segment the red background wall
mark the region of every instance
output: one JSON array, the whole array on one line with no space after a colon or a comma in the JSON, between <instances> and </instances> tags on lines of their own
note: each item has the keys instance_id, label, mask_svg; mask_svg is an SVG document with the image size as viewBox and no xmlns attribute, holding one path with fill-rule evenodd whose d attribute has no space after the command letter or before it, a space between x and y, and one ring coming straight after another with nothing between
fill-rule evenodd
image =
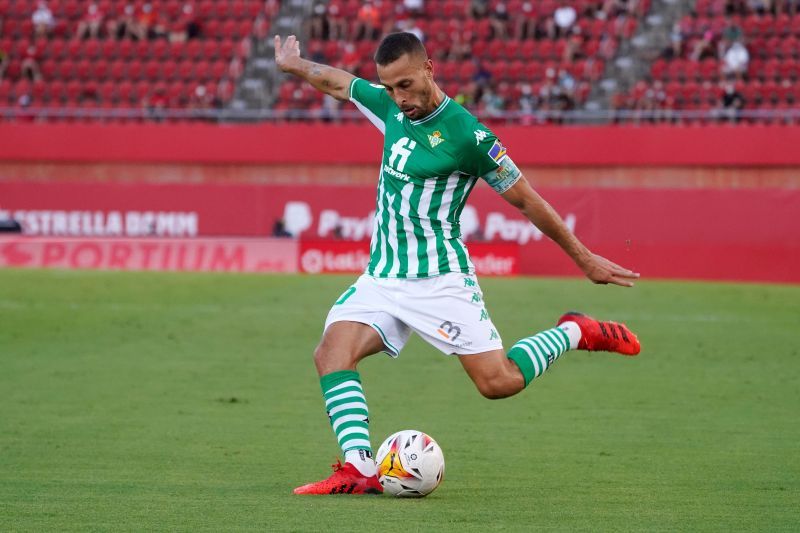
<instances>
[{"instance_id":1,"label":"red background wall","mask_svg":"<svg viewBox=\"0 0 800 533\"><path fill-rule=\"evenodd\" d=\"M596 250L641 270L646 276L800 282L800 128L754 126L644 127L499 127L495 130L533 183L562 211L575 211L579 216L576 232ZM332 126L289 125L221 126L186 124L142 125L0 124L0 211L17 209L197 211L201 215L199 235L265 235L287 201L308 199L314 210L336 209L350 216L364 217L372 207L381 143L380 133L367 123ZM578 272L551 242L519 244L521 273L574 275ZM483 213L492 205L511 216L510 208L484 187L477 189L473 201ZM342 186L357 186L344 195Z\"/></svg>"}]
</instances>

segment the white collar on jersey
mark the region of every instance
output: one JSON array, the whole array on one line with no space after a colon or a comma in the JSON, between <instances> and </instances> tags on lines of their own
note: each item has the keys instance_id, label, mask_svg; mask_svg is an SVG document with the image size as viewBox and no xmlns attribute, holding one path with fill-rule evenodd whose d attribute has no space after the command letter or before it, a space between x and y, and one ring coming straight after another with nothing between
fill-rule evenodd
<instances>
[{"instance_id":1,"label":"white collar on jersey","mask_svg":"<svg viewBox=\"0 0 800 533\"><path fill-rule=\"evenodd\" d=\"M446 95L444 95L444 99L440 105L429 115L419 120L410 122L411 125L419 125L429 121L434 118L443 111L443 110L447 105L451 99Z\"/></svg>"}]
</instances>

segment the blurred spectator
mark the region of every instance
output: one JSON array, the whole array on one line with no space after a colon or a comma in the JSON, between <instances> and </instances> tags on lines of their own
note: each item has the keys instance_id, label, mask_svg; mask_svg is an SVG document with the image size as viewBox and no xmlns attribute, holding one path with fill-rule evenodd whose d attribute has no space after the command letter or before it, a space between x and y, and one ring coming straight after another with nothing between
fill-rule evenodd
<instances>
[{"instance_id":1,"label":"blurred spectator","mask_svg":"<svg viewBox=\"0 0 800 533\"><path fill-rule=\"evenodd\" d=\"M269 37L270 22L267 18L260 14L256 18L256 19L253 25L252 35L256 37L259 42L262 42Z\"/></svg>"},{"instance_id":2,"label":"blurred spectator","mask_svg":"<svg viewBox=\"0 0 800 533\"><path fill-rule=\"evenodd\" d=\"M725 53L723 57L723 61L721 69L723 75L734 76L739 80L747 72L749 61L749 53L746 47L740 42L735 42Z\"/></svg>"},{"instance_id":3,"label":"blurred spectator","mask_svg":"<svg viewBox=\"0 0 800 533\"><path fill-rule=\"evenodd\" d=\"M184 42L190 39L196 38L200 36L200 24L196 18L193 5L187 2L182 7L180 15L178 19L172 23L169 32L169 40L172 42ZM254 24L254 28L257 26L261 16L259 15Z\"/></svg>"},{"instance_id":4,"label":"blurred spectator","mask_svg":"<svg viewBox=\"0 0 800 533\"><path fill-rule=\"evenodd\" d=\"M505 40L508 36L509 15L507 7L503 1L496 3L490 14L489 19L492 30L493 39L501 39Z\"/></svg>"},{"instance_id":5,"label":"blurred spectator","mask_svg":"<svg viewBox=\"0 0 800 533\"><path fill-rule=\"evenodd\" d=\"M202 110L209 109L212 107L214 97L208 90L205 85L199 84L193 92L189 101L189 108Z\"/></svg>"},{"instance_id":6,"label":"blurred spectator","mask_svg":"<svg viewBox=\"0 0 800 533\"><path fill-rule=\"evenodd\" d=\"M482 19L487 17L489 13L489 0L471 0L467 8L467 16L476 19Z\"/></svg>"},{"instance_id":7,"label":"blurred spectator","mask_svg":"<svg viewBox=\"0 0 800 533\"><path fill-rule=\"evenodd\" d=\"M138 40L146 40L149 38L151 30L156 21L156 14L153 10L153 7L151 3L144 3L141 7L139 12L135 20L135 26L134 31Z\"/></svg>"},{"instance_id":8,"label":"blurred spectator","mask_svg":"<svg viewBox=\"0 0 800 533\"><path fill-rule=\"evenodd\" d=\"M470 40L462 36L462 32L453 32L451 39L449 53L447 56L451 61L468 61L472 56L472 46ZM440 59L444 59L445 51L443 47L437 47L437 53L441 56Z\"/></svg>"},{"instance_id":9,"label":"blurred spectator","mask_svg":"<svg viewBox=\"0 0 800 533\"><path fill-rule=\"evenodd\" d=\"M424 14L424 0L403 0L403 4L407 12L413 16L418 16Z\"/></svg>"},{"instance_id":10,"label":"blurred spectator","mask_svg":"<svg viewBox=\"0 0 800 533\"><path fill-rule=\"evenodd\" d=\"M322 100L321 117L324 121L329 122L329 121L338 122L340 119L341 110L343 102L325 93Z\"/></svg>"},{"instance_id":11,"label":"blurred spectator","mask_svg":"<svg viewBox=\"0 0 800 533\"><path fill-rule=\"evenodd\" d=\"M476 69L474 74L472 80L476 84L479 89L481 89L489 85L492 79L492 75L482 60L477 58L473 60L476 65Z\"/></svg>"},{"instance_id":12,"label":"blurred spectator","mask_svg":"<svg viewBox=\"0 0 800 533\"><path fill-rule=\"evenodd\" d=\"M723 91L720 103L720 113L723 118L733 122L739 122L741 111L744 107L745 102L743 97L737 90L733 83L728 82L724 84Z\"/></svg>"},{"instance_id":13,"label":"blurred spectator","mask_svg":"<svg viewBox=\"0 0 800 533\"><path fill-rule=\"evenodd\" d=\"M726 14L730 15L739 14L745 14L747 10L746 0L726 0L724 9Z\"/></svg>"},{"instance_id":14,"label":"blurred spectator","mask_svg":"<svg viewBox=\"0 0 800 533\"><path fill-rule=\"evenodd\" d=\"M231 79L236 80L244 73L244 69L245 65L241 57L235 55L231 60L228 67L228 75Z\"/></svg>"},{"instance_id":15,"label":"blurred spectator","mask_svg":"<svg viewBox=\"0 0 800 533\"><path fill-rule=\"evenodd\" d=\"M772 0L747 0L747 4L749 9L756 12L761 15L771 12L772 8Z\"/></svg>"},{"instance_id":16,"label":"blurred spectator","mask_svg":"<svg viewBox=\"0 0 800 533\"><path fill-rule=\"evenodd\" d=\"M616 53L617 45L617 41L615 37L608 33L604 32L601 37L597 55L605 61L609 61L613 59Z\"/></svg>"},{"instance_id":17,"label":"blurred spectator","mask_svg":"<svg viewBox=\"0 0 800 533\"><path fill-rule=\"evenodd\" d=\"M714 55L713 48L714 33L710 29L706 29L703 33L702 37L696 41L690 57L694 61L700 61L705 58L710 57Z\"/></svg>"},{"instance_id":18,"label":"blurred spectator","mask_svg":"<svg viewBox=\"0 0 800 533\"><path fill-rule=\"evenodd\" d=\"M377 39L381 27L379 11L372 1L367 0L362 5L358 12L356 22L354 26L353 36L353 40L373 40Z\"/></svg>"},{"instance_id":19,"label":"blurred spectator","mask_svg":"<svg viewBox=\"0 0 800 533\"><path fill-rule=\"evenodd\" d=\"M669 35L670 43L669 47L664 50L663 57L667 59L681 58L683 54L683 50L684 36L682 27L680 22L675 22L673 25Z\"/></svg>"},{"instance_id":20,"label":"blurred spectator","mask_svg":"<svg viewBox=\"0 0 800 533\"><path fill-rule=\"evenodd\" d=\"M561 88L562 92L566 97L569 102L569 108L574 103L577 86L577 83L573 76L565 69L560 69L558 76L558 83Z\"/></svg>"},{"instance_id":21,"label":"blurred spectator","mask_svg":"<svg viewBox=\"0 0 800 533\"><path fill-rule=\"evenodd\" d=\"M478 92L477 82L471 81L470 82L459 85L459 91L453 98L458 104L466 108L472 108L474 105L476 100L476 96Z\"/></svg>"},{"instance_id":22,"label":"blurred spectator","mask_svg":"<svg viewBox=\"0 0 800 533\"><path fill-rule=\"evenodd\" d=\"M718 57L720 58L724 57L724 54L732 44L743 39L744 35L742 29L734 22L730 16L726 16L726 25L721 34L720 40L718 44Z\"/></svg>"},{"instance_id":23,"label":"blurred spectator","mask_svg":"<svg viewBox=\"0 0 800 533\"><path fill-rule=\"evenodd\" d=\"M32 81L38 81L42 79L41 72L37 56L37 50L35 46L29 46L21 64L21 68L22 76Z\"/></svg>"},{"instance_id":24,"label":"blurred spectator","mask_svg":"<svg viewBox=\"0 0 800 533\"><path fill-rule=\"evenodd\" d=\"M164 119L164 111L168 105L167 95L162 87L158 87L142 99L142 106L150 118L160 121Z\"/></svg>"},{"instance_id":25,"label":"blurred spectator","mask_svg":"<svg viewBox=\"0 0 800 533\"><path fill-rule=\"evenodd\" d=\"M515 36L517 40L533 39L536 34L537 14L534 8L534 3L529 0L525 0L521 5L521 13L515 13L515 18L516 22L515 29Z\"/></svg>"},{"instance_id":26,"label":"blurred spectator","mask_svg":"<svg viewBox=\"0 0 800 533\"><path fill-rule=\"evenodd\" d=\"M576 25L572 29L570 36L565 44L562 58L562 62L567 63L571 63L577 59L581 54L584 40L580 27Z\"/></svg>"},{"instance_id":27,"label":"blurred spectator","mask_svg":"<svg viewBox=\"0 0 800 533\"><path fill-rule=\"evenodd\" d=\"M7 53L4 49L0 48L0 81L2 81L7 67L9 63L9 57Z\"/></svg>"},{"instance_id":28,"label":"blurred spectator","mask_svg":"<svg viewBox=\"0 0 800 533\"><path fill-rule=\"evenodd\" d=\"M52 12L49 8L46 2L42 1L37 4L37 8L32 15L32 23L34 27L34 36L37 38L46 38L50 36L52 31L55 26L55 19Z\"/></svg>"},{"instance_id":29,"label":"blurred spectator","mask_svg":"<svg viewBox=\"0 0 800 533\"><path fill-rule=\"evenodd\" d=\"M398 26L399 31L409 32L415 35L420 41L425 42L425 35L421 28L417 24L415 19L406 18L400 21L400 23Z\"/></svg>"},{"instance_id":30,"label":"blurred spectator","mask_svg":"<svg viewBox=\"0 0 800 533\"><path fill-rule=\"evenodd\" d=\"M478 111L482 115L494 118L501 117L504 111L505 102L502 96L495 91L492 87L487 87L481 97Z\"/></svg>"},{"instance_id":31,"label":"blurred spectator","mask_svg":"<svg viewBox=\"0 0 800 533\"><path fill-rule=\"evenodd\" d=\"M234 97L235 85L228 79L224 77L217 85L214 97L214 107L219 108L223 108Z\"/></svg>"},{"instance_id":32,"label":"blurred spectator","mask_svg":"<svg viewBox=\"0 0 800 533\"><path fill-rule=\"evenodd\" d=\"M329 38L332 40L338 40L345 39L347 35L347 22L343 17L341 8L339 4L335 2L331 2L327 8L327 17L329 32Z\"/></svg>"},{"instance_id":33,"label":"blurred spectator","mask_svg":"<svg viewBox=\"0 0 800 533\"><path fill-rule=\"evenodd\" d=\"M169 22L163 10L158 12L154 12L154 17L153 22L148 33L148 39L168 39L170 31Z\"/></svg>"},{"instance_id":34,"label":"blurred spectator","mask_svg":"<svg viewBox=\"0 0 800 533\"><path fill-rule=\"evenodd\" d=\"M318 3L314 5L311 16L308 23L308 34L310 39L328 39L330 31L329 22L328 22L326 5L323 3Z\"/></svg>"},{"instance_id":35,"label":"blurred spectator","mask_svg":"<svg viewBox=\"0 0 800 533\"><path fill-rule=\"evenodd\" d=\"M568 5L562 0L560 5L554 12L551 18L546 21L546 30L549 37L554 39L568 35L570 30L577 19L577 13L574 7Z\"/></svg>"},{"instance_id":36,"label":"blurred spectator","mask_svg":"<svg viewBox=\"0 0 800 533\"><path fill-rule=\"evenodd\" d=\"M87 7L87 11L83 18L79 21L76 34L76 38L81 39L89 38L92 39L96 39L100 36L100 31L103 20L103 16L96 2L91 2Z\"/></svg>"},{"instance_id":37,"label":"blurred spectator","mask_svg":"<svg viewBox=\"0 0 800 533\"><path fill-rule=\"evenodd\" d=\"M525 83L520 86L520 95L518 103L519 109L522 113L531 114L536 110L538 102L536 97L533 93L532 85Z\"/></svg>"},{"instance_id":38,"label":"blurred spectator","mask_svg":"<svg viewBox=\"0 0 800 533\"><path fill-rule=\"evenodd\" d=\"M135 14L135 9L134 5L129 3L124 7L122 15L117 19L109 19L106 25L108 35L112 38L121 39L138 37L138 29Z\"/></svg>"},{"instance_id":39,"label":"blurred spectator","mask_svg":"<svg viewBox=\"0 0 800 533\"><path fill-rule=\"evenodd\" d=\"M280 10L280 0L265 0L263 3L263 9L262 13L270 20L274 19L278 14Z\"/></svg>"},{"instance_id":40,"label":"blurred spectator","mask_svg":"<svg viewBox=\"0 0 800 533\"><path fill-rule=\"evenodd\" d=\"M341 58L341 68L346 71L351 72L355 72L358 68L361 61L361 57L354 43L348 41L344 46L344 52Z\"/></svg>"}]
</instances>

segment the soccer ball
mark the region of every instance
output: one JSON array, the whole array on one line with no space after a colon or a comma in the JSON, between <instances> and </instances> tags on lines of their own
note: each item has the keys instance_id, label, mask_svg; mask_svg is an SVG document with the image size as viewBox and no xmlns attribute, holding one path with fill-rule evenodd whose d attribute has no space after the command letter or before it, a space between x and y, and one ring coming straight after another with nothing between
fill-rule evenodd
<instances>
[{"instance_id":1,"label":"soccer ball","mask_svg":"<svg viewBox=\"0 0 800 533\"><path fill-rule=\"evenodd\" d=\"M441 449L434 439L421 431L411 430L403 430L389 436L382 444L378 450L376 458L379 480L386 493L399 497L422 497L428 495L441 483L444 473L444 457Z\"/></svg>"}]
</instances>

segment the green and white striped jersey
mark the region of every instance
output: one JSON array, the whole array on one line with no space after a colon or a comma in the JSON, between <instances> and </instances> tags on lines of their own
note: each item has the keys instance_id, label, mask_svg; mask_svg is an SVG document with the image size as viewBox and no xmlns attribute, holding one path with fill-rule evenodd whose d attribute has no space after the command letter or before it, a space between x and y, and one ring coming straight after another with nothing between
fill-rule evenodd
<instances>
[{"instance_id":1,"label":"green and white striped jersey","mask_svg":"<svg viewBox=\"0 0 800 533\"><path fill-rule=\"evenodd\" d=\"M468 197L480 176L498 192L503 193L519 179L519 172L494 134L461 106L448 97L427 117L414 121L407 118L388 95L384 87L356 77L350 85L350 99L385 136L377 197L375 223L371 241L370 260L365 273L379 278L423 278L451 272L474 273L474 267L461 237L459 219Z\"/></svg>"}]
</instances>

